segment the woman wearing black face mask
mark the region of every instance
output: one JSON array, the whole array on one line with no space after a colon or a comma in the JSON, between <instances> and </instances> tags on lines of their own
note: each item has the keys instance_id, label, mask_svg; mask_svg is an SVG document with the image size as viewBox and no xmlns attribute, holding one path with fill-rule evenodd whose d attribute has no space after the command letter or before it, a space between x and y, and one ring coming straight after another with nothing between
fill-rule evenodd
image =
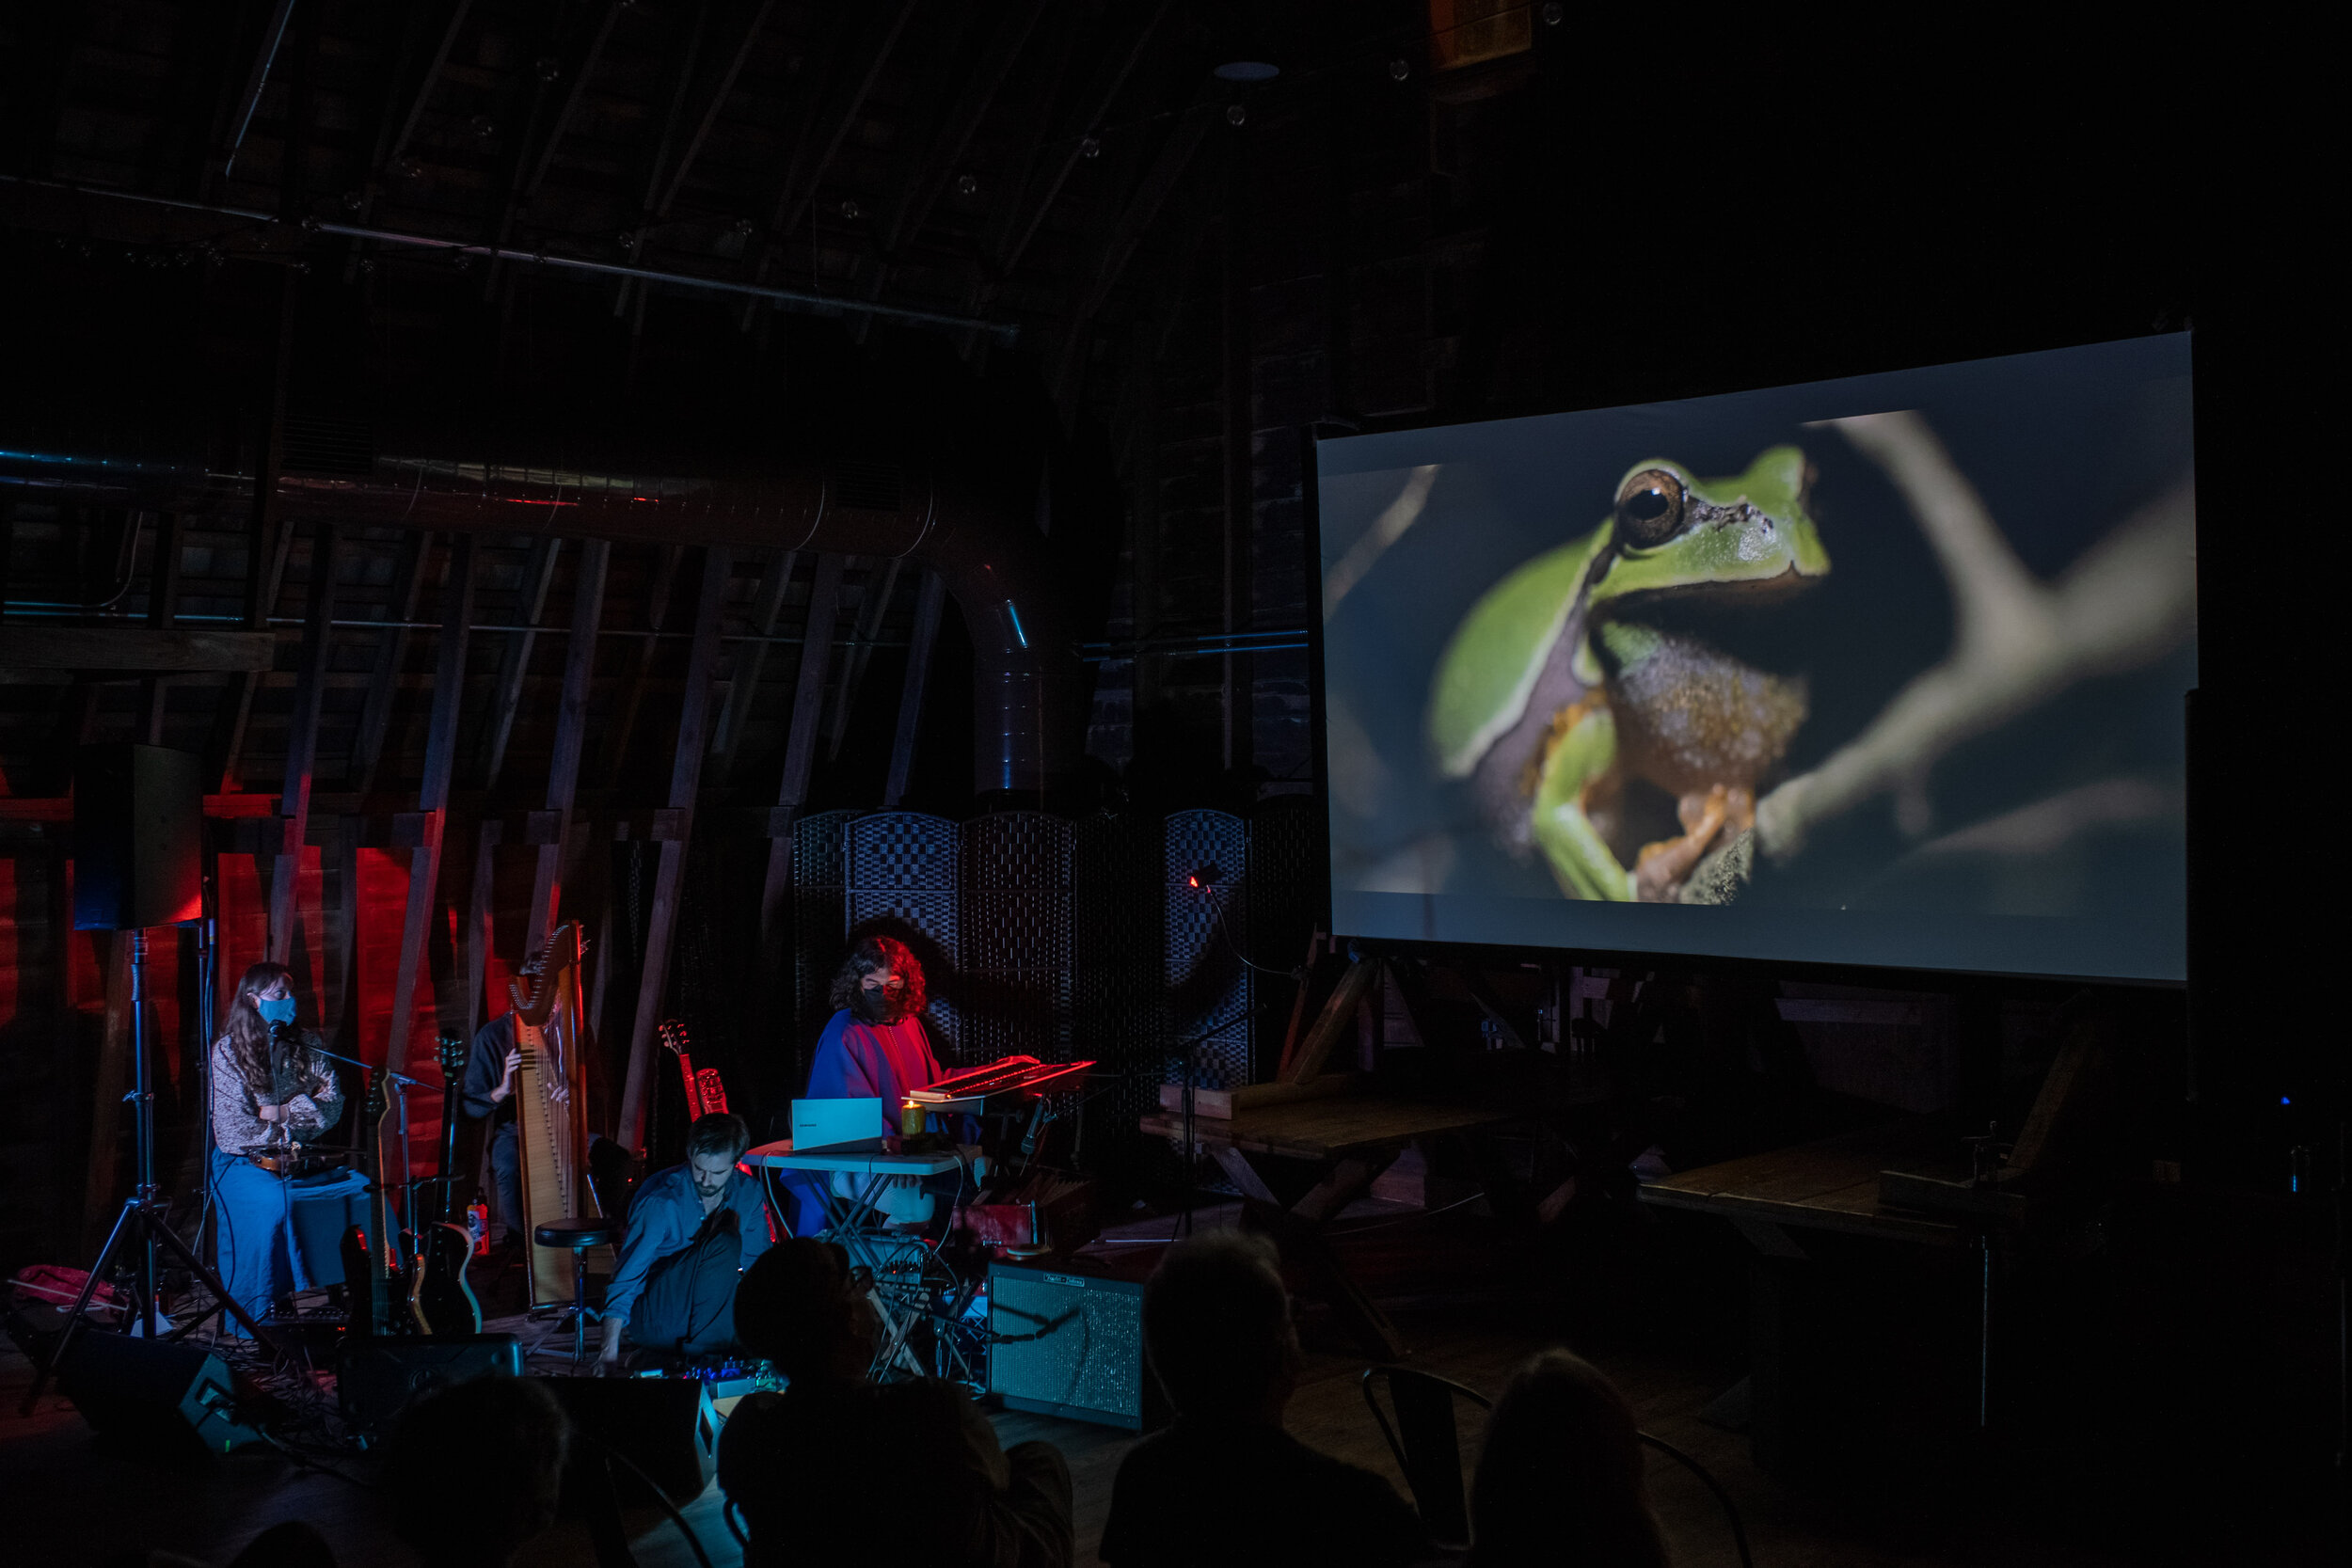
<instances>
[{"instance_id":1,"label":"woman wearing black face mask","mask_svg":"<svg viewBox=\"0 0 2352 1568\"><path fill-rule=\"evenodd\" d=\"M342 1090L313 1033L297 1029L291 972L279 964L255 963L243 974L211 1054L212 1186L220 1212L220 1262L230 1295L256 1319L266 1317L275 1299L342 1278L331 1243L305 1247L295 1233L294 1205L350 1198L365 1182L352 1172L296 1190L283 1172L274 1173L244 1157L252 1148L281 1148L315 1138L336 1123L342 1110ZM339 1236L340 1227L330 1221L314 1228ZM224 1319L224 1327L236 1334L233 1319Z\"/></svg>"}]
</instances>

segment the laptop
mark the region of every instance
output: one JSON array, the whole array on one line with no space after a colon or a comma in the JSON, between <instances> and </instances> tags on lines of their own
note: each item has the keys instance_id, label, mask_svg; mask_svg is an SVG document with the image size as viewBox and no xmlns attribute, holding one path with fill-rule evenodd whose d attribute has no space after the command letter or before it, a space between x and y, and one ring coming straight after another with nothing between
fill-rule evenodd
<instances>
[{"instance_id":1,"label":"laptop","mask_svg":"<svg viewBox=\"0 0 2352 1568\"><path fill-rule=\"evenodd\" d=\"M878 1097L795 1100L791 1106L792 1148L795 1154L823 1153L881 1152L887 1148L880 1130L882 1123L882 1100Z\"/></svg>"}]
</instances>

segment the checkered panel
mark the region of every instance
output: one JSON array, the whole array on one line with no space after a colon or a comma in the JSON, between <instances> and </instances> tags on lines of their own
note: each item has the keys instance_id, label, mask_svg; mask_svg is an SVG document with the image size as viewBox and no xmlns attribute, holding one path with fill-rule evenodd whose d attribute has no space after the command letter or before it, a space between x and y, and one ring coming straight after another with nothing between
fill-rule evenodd
<instances>
[{"instance_id":1,"label":"checkered panel","mask_svg":"<svg viewBox=\"0 0 2352 1568\"><path fill-rule=\"evenodd\" d=\"M1250 1038L1251 974L1239 955L1248 951L1248 823L1223 811L1198 810L1173 814L1166 821L1163 842L1163 976L1170 996L1170 1049L1206 1030L1214 1030L1197 1048L1202 1086L1233 1087L1251 1082ZM1171 1058L1166 1081L1179 1081L1180 1062ZM1195 888L1188 882L1197 872L1206 872L1204 887Z\"/></svg>"},{"instance_id":2,"label":"checkered panel","mask_svg":"<svg viewBox=\"0 0 2352 1568\"><path fill-rule=\"evenodd\" d=\"M959 899L956 888L959 828L948 819L917 813L870 813L850 824L843 842L845 929L850 936L877 931L905 940L924 964L931 999L928 1013L946 1062L961 1066L968 1054L964 1043L969 1030L960 1004L961 968Z\"/></svg>"},{"instance_id":3,"label":"checkered panel","mask_svg":"<svg viewBox=\"0 0 2352 1568\"><path fill-rule=\"evenodd\" d=\"M963 964L969 995L967 1056L977 1063L1017 1052L1050 1060L1068 1059L1072 983L1071 895L1073 832L1067 821L1040 813L993 814L963 824L961 849Z\"/></svg>"},{"instance_id":4,"label":"checkered panel","mask_svg":"<svg viewBox=\"0 0 2352 1568\"><path fill-rule=\"evenodd\" d=\"M845 927L844 845L848 826L859 814L843 810L803 816L792 825L791 849L795 1031L797 1049L805 1055L831 1012L828 1002L831 978L842 957L841 936Z\"/></svg>"},{"instance_id":5,"label":"checkered panel","mask_svg":"<svg viewBox=\"0 0 2352 1568\"><path fill-rule=\"evenodd\" d=\"M1137 1117L1154 1109L1163 1071L1160 1045L1168 1037L1161 950L1163 823L1153 815L1099 812L1073 823L1072 1053L1099 1061L1120 1077L1089 1109L1082 1135L1093 1141L1099 1130L1115 1143L1132 1132Z\"/></svg>"}]
</instances>

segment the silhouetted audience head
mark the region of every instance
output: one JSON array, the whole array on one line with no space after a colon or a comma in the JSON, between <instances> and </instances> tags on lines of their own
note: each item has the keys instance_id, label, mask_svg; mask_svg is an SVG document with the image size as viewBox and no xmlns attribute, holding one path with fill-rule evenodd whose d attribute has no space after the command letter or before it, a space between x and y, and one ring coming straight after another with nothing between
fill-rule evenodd
<instances>
[{"instance_id":1,"label":"silhouetted audience head","mask_svg":"<svg viewBox=\"0 0 2352 1568\"><path fill-rule=\"evenodd\" d=\"M738 1339L752 1353L771 1361L790 1379L861 1377L870 1357L874 1325L865 1282L851 1267L846 1251L839 1243L792 1237L770 1248L744 1273L736 1291L735 1316Z\"/></svg>"},{"instance_id":2,"label":"silhouetted audience head","mask_svg":"<svg viewBox=\"0 0 2352 1568\"><path fill-rule=\"evenodd\" d=\"M498 1568L554 1521L571 1434L567 1420L556 1399L538 1382L496 1375L480 1377L439 1390L412 1405L400 1420L389 1449L384 1486L395 1508L395 1532L418 1551L428 1568Z\"/></svg>"},{"instance_id":3,"label":"silhouetted audience head","mask_svg":"<svg viewBox=\"0 0 2352 1568\"><path fill-rule=\"evenodd\" d=\"M1492 1412L1473 1479L1471 1568L1513 1568L1521 1564L1573 1564L1597 1568L1661 1568L1668 1559L1646 1493L1643 1452L1631 1406L1597 1369L1565 1350L1544 1351L1517 1370Z\"/></svg>"},{"instance_id":4,"label":"silhouetted audience head","mask_svg":"<svg viewBox=\"0 0 2352 1568\"><path fill-rule=\"evenodd\" d=\"M1274 1247L1262 1236L1223 1229L1196 1235L1173 1246L1146 1283L1142 1307L1143 1332L1152 1367L1178 1414L1198 1418L1264 1421L1279 1425L1299 1372L1301 1354Z\"/></svg>"}]
</instances>

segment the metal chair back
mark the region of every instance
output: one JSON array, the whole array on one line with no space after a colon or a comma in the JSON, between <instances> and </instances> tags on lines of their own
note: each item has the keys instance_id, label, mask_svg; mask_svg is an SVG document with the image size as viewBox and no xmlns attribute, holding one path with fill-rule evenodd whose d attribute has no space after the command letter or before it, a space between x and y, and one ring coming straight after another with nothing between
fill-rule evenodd
<instances>
[{"instance_id":1,"label":"metal chair back","mask_svg":"<svg viewBox=\"0 0 2352 1568\"><path fill-rule=\"evenodd\" d=\"M1486 1410L1493 1402L1468 1386L1413 1369L1391 1365L1368 1367L1359 1382L1362 1394L1409 1486L1425 1529L1440 1546L1459 1547L1469 1543L1470 1528L1457 1425L1453 1401L1463 1398ZM1380 1404L1374 1384L1385 1381L1396 1418L1393 1424Z\"/></svg>"}]
</instances>

